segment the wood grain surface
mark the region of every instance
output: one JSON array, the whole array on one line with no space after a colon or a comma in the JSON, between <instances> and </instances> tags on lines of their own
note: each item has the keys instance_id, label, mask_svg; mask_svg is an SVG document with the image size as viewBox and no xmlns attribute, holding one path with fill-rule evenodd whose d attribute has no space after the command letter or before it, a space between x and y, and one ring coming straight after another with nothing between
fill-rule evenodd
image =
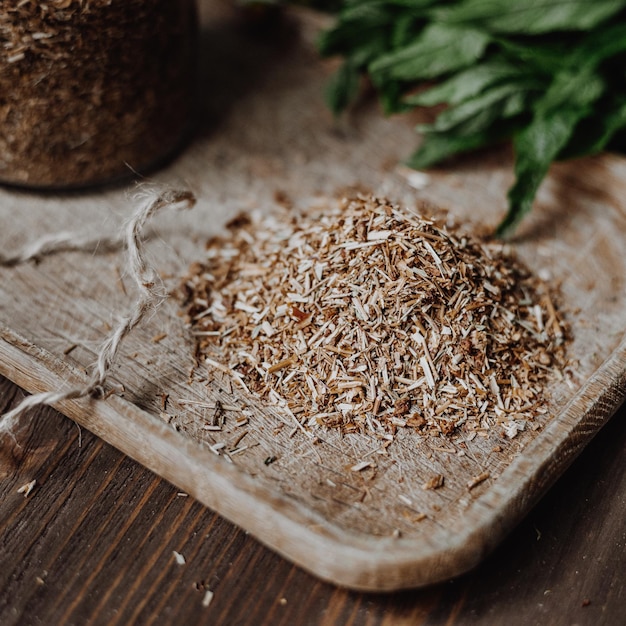
<instances>
[{"instance_id":1,"label":"wood grain surface","mask_svg":"<svg viewBox=\"0 0 626 626\"><path fill-rule=\"evenodd\" d=\"M514 241L519 254L533 269L548 271L562 287L562 298L573 332L571 373L549 388L548 414L511 440L497 427L469 442L461 438L432 442L403 431L385 456L368 437L323 432L315 445L281 413L234 389L227 378L205 366L193 369L193 343L175 301L167 303L126 341L111 384L112 396L100 402L63 402L59 410L244 528L281 553L324 579L361 589L386 590L431 583L466 571L493 549L575 457L622 402L626 386L626 262L622 253L626 229L626 159L604 155L555 167L538 197L537 210ZM431 173L426 187L418 193L398 163L416 144L412 116L385 120L371 100L340 123L331 118L321 97L333 63L320 62L312 44L318 27L315 19L299 16L278 37L253 38L220 3L203 2L201 119L195 141L175 164L154 176L157 182L192 188L199 200L193 213L160 217L148 250L172 289L189 263L202 257L205 240L241 209L277 210L276 192L291 198L297 211L328 201L342 188L365 185L409 206L440 205L469 226L494 225L504 207L505 190L511 181L511 157L505 149L484 153ZM116 319L130 307L133 297L120 252L102 250L95 254L65 253L42 259L40 263L0 269L0 372L30 392L60 388L84 380L100 344ZM133 208L129 187L88 193L39 195L8 189L0 191L1 243L9 250L51 231L79 229L92 235L114 233ZM238 434L230 417L222 433L205 430L207 412L192 402L214 405L217 400L249 413L250 450L230 459L209 450L214 443L229 445ZM445 488L426 492L421 486L433 474L445 474ZM365 458L376 458L375 470L357 473L345 470ZM110 505L119 513L120 533L127 523L122 499ZM468 481L486 472L490 478L469 492ZM279 460L268 466L263 461L271 455Z\"/></svg>"},{"instance_id":2,"label":"wood grain surface","mask_svg":"<svg viewBox=\"0 0 626 626\"><path fill-rule=\"evenodd\" d=\"M380 626L385 625L475 626L621 626L626 595L626 413L624 409L607 425L523 523L480 567L457 579L421 590L382 595L350 592L322 582L277 556L239 529L51 409L41 409L17 435L22 447L12 458L2 457L0 468L0 621L4 626L46 624L106 625L155 624ZM24 394L14 384L0 378L0 411L11 409ZM37 480L29 497L17 492L19 486ZM208 608L201 604L208 588L215 594ZM173 550L185 556L185 565L177 565Z\"/></svg>"}]
</instances>

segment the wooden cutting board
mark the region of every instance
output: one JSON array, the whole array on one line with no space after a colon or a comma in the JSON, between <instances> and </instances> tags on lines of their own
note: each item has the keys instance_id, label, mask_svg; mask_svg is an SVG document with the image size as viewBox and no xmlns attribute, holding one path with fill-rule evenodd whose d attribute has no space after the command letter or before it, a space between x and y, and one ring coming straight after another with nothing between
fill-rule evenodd
<instances>
[{"instance_id":1,"label":"wooden cutting board","mask_svg":"<svg viewBox=\"0 0 626 626\"><path fill-rule=\"evenodd\" d=\"M562 299L573 334L571 376L550 388L549 415L537 422L538 430L526 430L510 440L497 427L469 441L458 438L425 441L413 433L401 433L384 455L367 436L326 433L315 443L277 411L243 394L224 377L192 366L193 341L174 300L170 300L128 338L111 378L112 395L101 401L63 401L60 411L241 526L287 558L326 580L358 589L389 590L428 584L461 573L479 562L523 516L621 404L626 390L626 260L623 254L626 229L626 159L605 155L555 166L540 192L534 214L524 223L514 244L522 258L536 271L549 272L562 287ZM364 103L346 120L335 122L325 108L321 93L334 64L320 61L311 45L317 28L314 17L299 17L299 35L270 42L247 37L231 17L202 3L202 124L192 145L170 167L154 175L154 181L194 190L199 202L193 212L159 216L147 250L173 289L191 261L202 259L205 240L240 210L274 210L277 196L288 196L297 208L307 208L350 186L366 187L410 206L428 201L479 227L496 224L501 216L512 177L511 157L505 149L468 157L417 182L396 164L413 150L417 142L409 116L385 120L374 101ZM67 252L13 268L0 268L0 372L30 392L64 388L83 381L109 328L133 304L133 286L125 275L123 252L104 251L94 254ZM68 230L94 235L115 234L134 207L131 187L88 193L43 195L8 189L0 190L0 242L6 253L46 233ZM226 407L222 432L206 430L218 400ZM421 487L432 474L444 474L444 488L427 492ZM374 465L360 473L347 469L366 458ZM229 453L245 429L247 433L241 453ZM468 482L486 472L490 477L470 491ZM243 416L249 417L245 427L234 423Z\"/></svg>"}]
</instances>

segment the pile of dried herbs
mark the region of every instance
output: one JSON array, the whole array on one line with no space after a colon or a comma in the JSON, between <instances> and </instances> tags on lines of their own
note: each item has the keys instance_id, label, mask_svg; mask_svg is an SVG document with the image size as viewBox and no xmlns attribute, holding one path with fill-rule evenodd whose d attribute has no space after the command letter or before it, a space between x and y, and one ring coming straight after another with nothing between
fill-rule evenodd
<instances>
[{"instance_id":1,"label":"pile of dried herbs","mask_svg":"<svg viewBox=\"0 0 626 626\"><path fill-rule=\"evenodd\" d=\"M544 386L564 368L564 327L548 290L499 244L483 242L441 222L373 197L357 197L327 206L318 214L241 218L230 224L230 237L209 240L205 260L193 264L182 286L188 320L197 341L197 359L228 373L253 394L288 411L304 428L336 428L345 433L363 432L392 441L397 428L413 428L425 434L448 435L461 428L468 434L498 426L511 438L545 411Z\"/></svg>"},{"instance_id":2,"label":"pile of dried herbs","mask_svg":"<svg viewBox=\"0 0 626 626\"><path fill-rule=\"evenodd\" d=\"M613 143L625 147L626 112L626 0L562 0L555 2L540 0L343 0L334 28L323 34L319 45L324 55L341 55L346 60L329 87L329 106L338 113L358 96L361 75L368 75L378 92L386 113L404 112L418 106L447 105L439 109L435 122L418 127L424 139L407 164L424 169L454 155L513 137L516 181L509 193L509 209L497 232L501 235L509 233L532 206L534 196L552 161L599 152Z\"/></svg>"}]
</instances>

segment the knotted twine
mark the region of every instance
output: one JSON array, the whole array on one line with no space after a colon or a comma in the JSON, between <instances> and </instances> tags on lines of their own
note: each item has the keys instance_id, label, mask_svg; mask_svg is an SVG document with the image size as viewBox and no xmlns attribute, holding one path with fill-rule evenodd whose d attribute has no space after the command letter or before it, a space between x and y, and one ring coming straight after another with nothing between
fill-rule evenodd
<instances>
[{"instance_id":1,"label":"knotted twine","mask_svg":"<svg viewBox=\"0 0 626 626\"><path fill-rule=\"evenodd\" d=\"M143 234L146 223L163 208L188 209L195 205L195 196L188 190L150 190L144 189L135 196L140 204L135 212L125 224L119 236L103 239L96 239L82 235L64 232L53 235L47 235L27 246L22 250L9 256L0 255L0 265L12 266L62 251L83 251L92 252L100 248L113 248L124 245L126 249L128 272L138 287L138 296L130 312L120 320L98 349L97 361L87 383L64 391L50 391L28 396L14 409L4 414L0 423L0 435L7 434L16 439L13 432L19 418L31 408L44 405L54 405L61 401L88 397L102 398L107 377L119 351L122 341L152 310L156 310L168 297L160 276L146 259Z\"/></svg>"}]
</instances>

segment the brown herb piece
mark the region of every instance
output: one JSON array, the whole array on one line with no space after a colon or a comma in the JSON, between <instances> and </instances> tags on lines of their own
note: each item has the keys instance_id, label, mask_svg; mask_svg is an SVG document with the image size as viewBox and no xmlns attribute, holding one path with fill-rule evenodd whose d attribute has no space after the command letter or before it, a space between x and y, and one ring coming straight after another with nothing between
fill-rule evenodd
<instances>
[{"instance_id":1,"label":"brown herb piece","mask_svg":"<svg viewBox=\"0 0 626 626\"><path fill-rule=\"evenodd\" d=\"M473 489L482 483L486 480L490 478L490 473L485 471L478 475L472 478L467 484L468 491Z\"/></svg>"},{"instance_id":2,"label":"brown herb piece","mask_svg":"<svg viewBox=\"0 0 626 626\"><path fill-rule=\"evenodd\" d=\"M438 474L431 477L422 487L425 490L435 490L441 488L445 484L445 478L442 474Z\"/></svg>"}]
</instances>

